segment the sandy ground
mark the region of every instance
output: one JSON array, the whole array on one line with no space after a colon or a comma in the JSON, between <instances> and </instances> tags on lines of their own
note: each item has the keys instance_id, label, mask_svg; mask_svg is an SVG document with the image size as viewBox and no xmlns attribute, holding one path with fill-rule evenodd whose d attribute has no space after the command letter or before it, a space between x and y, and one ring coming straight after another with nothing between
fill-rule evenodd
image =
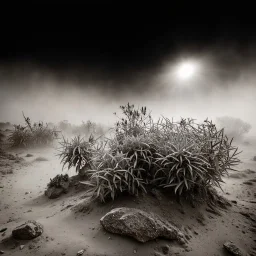
<instances>
[{"instance_id":1,"label":"sandy ground","mask_svg":"<svg viewBox=\"0 0 256 256\"><path fill-rule=\"evenodd\" d=\"M67 169L62 172L59 159L55 148L8 150L13 154L25 160L0 159L0 229L7 228L6 232L0 234L0 250L4 251L4 255L75 255L80 249L85 249L84 255L117 255L122 256L135 255L151 255L160 256L164 255L161 247L167 244L170 248L168 255L207 256L216 256L229 255L223 248L223 243L229 239L249 255L256 255L256 161L251 160L256 154L256 143L251 141L249 145L244 144L239 147L244 151L240 157L242 161L238 168L239 172L230 172L230 177L225 178L225 183L223 187L224 192L220 192L224 197L232 201L232 206L225 210L221 209L221 215L214 214L205 205L193 207L185 204L179 205L175 200L171 200L164 195L157 196L149 195L138 198L125 196L115 201L103 205L99 203L85 212L75 212L69 209L83 200L85 192L80 189L73 189L68 193L56 199L49 199L44 196L44 189L51 178L60 173L66 173ZM100 218L111 209L122 206L134 207L148 211L152 211L161 215L177 224L186 234L189 240L187 248L183 248L174 242L160 239L143 244L129 238L111 234L105 231L99 223ZM44 234L32 241L14 241L10 237L12 229L28 220L35 220L44 225ZM68 171L69 175L75 175L74 171ZM26 157L27 153L34 156ZM21 251L20 245L25 245Z\"/></svg>"}]
</instances>

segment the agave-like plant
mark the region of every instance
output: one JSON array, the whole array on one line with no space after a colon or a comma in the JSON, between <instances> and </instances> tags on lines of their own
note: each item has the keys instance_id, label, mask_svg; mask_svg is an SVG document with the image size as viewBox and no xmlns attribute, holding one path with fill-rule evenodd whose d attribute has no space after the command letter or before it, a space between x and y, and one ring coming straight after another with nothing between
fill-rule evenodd
<instances>
[{"instance_id":1,"label":"agave-like plant","mask_svg":"<svg viewBox=\"0 0 256 256\"><path fill-rule=\"evenodd\" d=\"M120 193L127 192L132 195L137 195L142 190L146 192L144 185L145 183L143 179L138 177L136 173L130 163L130 159L126 154L122 153L118 153L114 156L110 153L107 152L102 155L99 155L95 161L95 169L88 172L89 177L89 181L81 181L82 184L88 185L92 187L91 191L93 199L98 198L103 202L105 202L107 198L111 198L114 200Z\"/></svg>"},{"instance_id":2,"label":"agave-like plant","mask_svg":"<svg viewBox=\"0 0 256 256\"><path fill-rule=\"evenodd\" d=\"M232 140L229 140L224 134L224 129L218 130L211 121L205 120L203 124L195 124L193 120L182 119L180 123L176 124L165 119L160 122L160 131L158 137L160 133L165 140L160 140L161 144L155 141L157 151L155 154L154 163L156 167L154 176L153 183L164 188L173 187L175 192L180 195L184 192L188 191L192 192L196 190L199 191L206 190L213 186L221 187L222 177L231 169L240 162L237 156L239 153L237 148L232 146Z\"/></svg>"},{"instance_id":3,"label":"agave-like plant","mask_svg":"<svg viewBox=\"0 0 256 256\"><path fill-rule=\"evenodd\" d=\"M72 168L70 167L75 167L77 172L80 174L84 174L84 171L91 169L91 162L93 155L94 149L93 147L95 143L93 136L90 136L88 141L78 135L69 141L68 139L62 138L62 141L59 142L61 146L59 149L60 153L59 152L59 156L61 159L61 163L63 164L63 168L67 165L68 169Z\"/></svg>"}]
</instances>

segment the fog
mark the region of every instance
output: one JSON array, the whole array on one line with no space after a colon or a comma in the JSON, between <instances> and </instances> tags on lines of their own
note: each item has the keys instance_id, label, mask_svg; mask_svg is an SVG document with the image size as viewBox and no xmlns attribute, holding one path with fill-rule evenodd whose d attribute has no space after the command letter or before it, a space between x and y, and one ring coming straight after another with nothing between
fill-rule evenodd
<instances>
[{"instance_id":1,"label":"fog","mask_svg":"<svg viewBox=\"0 0 256 256\"><path fill-rule=\"evenodd\" d=\"M218 116L226 116L238 117L252 125L251 133L256 133L256 121L255 117L256 103L256 74L252 55L240 56L236 51L215 49L203 52L190 54L186 53L178 53L174 56L167 56L160 62L147 68L124 68L117 71L101 65L92 67L72 64L70 67L58 68L28 62L2 63L0 67L0 122L23 123L22 111L34 121L57 122L67 120L72 123L78 124L89 119L96 122L110 124L117 119L112 112L118 112L119 106L129 102L141 106L145 105L152 111L152 115L157 118L162 115L172 118L191 117L202 120L207 117L214 120ZM193 61L198 64L198 71L189 79L185 81L179 80L175 74L176 67L183 61Z\"/></svg>"}]
</instances>

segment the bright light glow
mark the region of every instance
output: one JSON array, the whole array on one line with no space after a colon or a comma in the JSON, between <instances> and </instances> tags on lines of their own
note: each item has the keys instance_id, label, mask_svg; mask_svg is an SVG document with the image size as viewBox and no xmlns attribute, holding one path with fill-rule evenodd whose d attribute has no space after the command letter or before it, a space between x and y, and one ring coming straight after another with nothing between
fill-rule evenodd
<instances>
[{"instance_id":1,"label":"bright light glow","mask_svg":"<svg viewBox=\"0 0 256 256\"><path fill-rule=\"evenodd\" d=\"M186 80L190 78L196 73L197 67L196 63L190 62L185 62L181 63L178 67L177 71L177 75L179 79Z\"/></svg>"}]
</instances>

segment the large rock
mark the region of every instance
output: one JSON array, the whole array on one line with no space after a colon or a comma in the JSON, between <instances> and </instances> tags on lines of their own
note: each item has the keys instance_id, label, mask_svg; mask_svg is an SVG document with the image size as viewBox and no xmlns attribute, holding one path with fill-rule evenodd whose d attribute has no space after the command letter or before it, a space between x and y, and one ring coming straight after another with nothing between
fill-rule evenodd
<instances>
[{"instance_id":1,"label":"large rock","mask_svg":"<svg viewBox=\"0 0 256 256\"><path fill-rule=\"evenodd\" d=\"M145 242L147 241L157 239L155 238L160 237L172 240L177 240L181 243L184 244L186 240L185 240L184 236L180 230L172 224L155 214L132 208L127 208L123 207L114 209L101 218L100 222L107 231L118 234L130 236L141 242Z\"/></svg>"},{"instance_id":2,"label":"large rock","mask_svg":"<svg viewBox=\"0 0 256 256\"><path fill-rule=\"evenodd\" d=\"M244 255L241 251L233 242L229 241L225 242L223 246L224 246L225 249L231 254L237 256L244 256Z\"/></svg>"},{"instance_id":3,"label":"large rock","mask_svg":"<svg viewBox=\"0 0 256 256\"><path fill-rule=\"evenodd\" d=\"M12 232L12 236L16 239L25 240L29 240L35 238L39 236L43 233L43 226L39 223L35 221L29 221L15 228Z\"/></svg>"}]
</instances>

